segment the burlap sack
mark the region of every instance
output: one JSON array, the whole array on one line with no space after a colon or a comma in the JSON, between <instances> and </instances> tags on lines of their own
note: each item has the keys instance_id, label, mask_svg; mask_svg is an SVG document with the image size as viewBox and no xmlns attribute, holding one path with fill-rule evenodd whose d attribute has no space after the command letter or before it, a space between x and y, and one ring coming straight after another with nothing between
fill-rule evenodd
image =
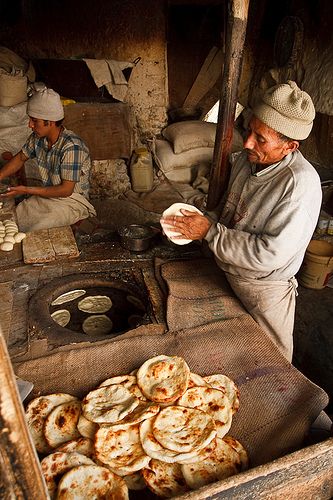
<instances>
[{"instance_id":1,"label":"burlap sack","mask_svg":"<svg viewBox=\"0 0 333 500\"><path fill-rule=\"evenodd\" d=\"M161 354L183 356L193 372L203 375L218 373L223 373L234 379L240 390L240 410L235 416L229 433L241 441L249 452L252 467L267 462L301 447L305 436L311 424L328 403L328 397L324 391L312 383L284 359L276 347L249 315L243 315L239 317L189 329L157 336L144 335L115 341L52 354L48 356L14 365L15 373L22 379L32 381L35 385L31 397L41 394L62 391L81 397L105 379L114 375L124 374L138 367L150 357Z\"/></svg>"},{"instance_id":2,"label":"burlap sack","mask_svg":"<svg viewBox=\"0 0 333 500\"><path fill-rule=\"evenodd\" d=\"M218 267L213 259L198 258L187 261L172 261L162 264L160 272L168 287L167 310L167 322L169 330L178 330L182 328L189 328L212 322L233 318L247 313L241 303L236 297L226 279L223 272Z\"/></svg>"}]
</instances>

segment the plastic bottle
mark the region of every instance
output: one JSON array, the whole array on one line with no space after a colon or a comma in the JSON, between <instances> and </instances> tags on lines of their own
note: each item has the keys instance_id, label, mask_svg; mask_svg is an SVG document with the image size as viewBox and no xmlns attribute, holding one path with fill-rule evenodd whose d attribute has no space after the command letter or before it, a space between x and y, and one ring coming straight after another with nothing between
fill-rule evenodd
<instances>
[{"instance_id":1,"label":"plastic bottle","mask_svg":"<svg viewBox=\"0 0 333 500\"><path fill-rule=\"evenodd\" d=\"M147 192L152 189L154 176L153 171L153 164L151 154L145 147L141 147L135 149L131 159L130 166L130 170L131 182L133 191L138 192Z\"/></svg>"}]
</instances>

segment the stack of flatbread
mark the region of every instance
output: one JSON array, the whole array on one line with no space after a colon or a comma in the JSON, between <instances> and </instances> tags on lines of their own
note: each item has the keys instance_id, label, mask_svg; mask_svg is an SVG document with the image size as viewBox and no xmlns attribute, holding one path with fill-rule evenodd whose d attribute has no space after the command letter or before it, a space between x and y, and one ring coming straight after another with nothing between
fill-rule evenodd
<instances>
[{"instance_id":1,"label":"stack of flatbread","mask_svg":"<svg viewBox=\"0 0 333 500\"><path fill-rule=\"evenodd\" d=\"M129 374L108 378L84 397L82 401L68 394L53 394L38 397L30 402L26 409L26 417L33 441L41 456L41 466L51 498L74 498L79 499L106 498L128 499L128 490L140 490L147 487L159 497L169 498L231 476L248 468L248 455L241 443L229 435L233 414L239 409L239 392L233 381L225 375L219 374L203 377L192 372L184 359L177 356L160 355L149 359L137 370Z\"/></svg>"}]
</instances>

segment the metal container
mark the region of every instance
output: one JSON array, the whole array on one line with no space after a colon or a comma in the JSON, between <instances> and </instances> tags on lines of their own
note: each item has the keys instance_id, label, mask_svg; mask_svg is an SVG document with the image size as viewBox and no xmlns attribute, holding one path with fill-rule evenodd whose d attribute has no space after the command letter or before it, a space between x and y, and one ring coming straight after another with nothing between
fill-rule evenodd
<instances>
[{"instance_id":1,"label":"metal container","mask_svg":"<svg viewBox=\"0 0 333 500\"><path fill-rule=\"evenodd\" d=\"M120 237L120 242L123 247L128 250L134 252L142 252L148 249L151 245L154 239L160 232L160 230L151 226L134 224L123 226L117 230Z\"/></svg>"}]
</instances>

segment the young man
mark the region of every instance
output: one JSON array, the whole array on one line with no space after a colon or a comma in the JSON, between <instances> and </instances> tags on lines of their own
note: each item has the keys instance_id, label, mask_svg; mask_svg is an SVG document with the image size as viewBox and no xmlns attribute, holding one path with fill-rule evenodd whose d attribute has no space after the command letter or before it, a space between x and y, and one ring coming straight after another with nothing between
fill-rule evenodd
<instances>
[{"instance_id":1,"label":"young man","mask_svg":"<svg viewBox=\"0 0 333 500\"><path fill-rule=\"evenodd\" d=\"M314 232L320 211L322 195L320 179L316 171L298 150L300 140L305 139L310 133L315 115L315 110L310 96L299 89L295 82L290 81L268 89L262 97L261 103L254 109L243 151L234 154L228 190L220 221L216 223L206 217L183 210L183 216L167 218L162 220L180 233L179 237L197 240L206 239L219 267L223 270L235 293L252 316L271 337L288 360L292 359L293 344L292 335L293 331L297 282L294 276L300 268L307 246Z\"/></svg>"},{"instance_id":2,"label":"young man","mask_svg":"<svg viewBox=\"0 0 333 500\"><path fill-rule=\"evenodd\" d=\"M28 159L36 159L41 186L10 186L3 197L13 197L21 195L29 195L17 205L17 217L20 230L24 232L73 224L78 221L96 215L95 209L89 201L89 177L91 162L88 148L81 139L72 132L64 128L62 124L64 112L60 97L55 91L46 88L34 93L27 103L27 113L29 117L29 126L33 131L21 151L14 156L0 171L0 181L20 170Z\"/></svg>"}]
</instances>

